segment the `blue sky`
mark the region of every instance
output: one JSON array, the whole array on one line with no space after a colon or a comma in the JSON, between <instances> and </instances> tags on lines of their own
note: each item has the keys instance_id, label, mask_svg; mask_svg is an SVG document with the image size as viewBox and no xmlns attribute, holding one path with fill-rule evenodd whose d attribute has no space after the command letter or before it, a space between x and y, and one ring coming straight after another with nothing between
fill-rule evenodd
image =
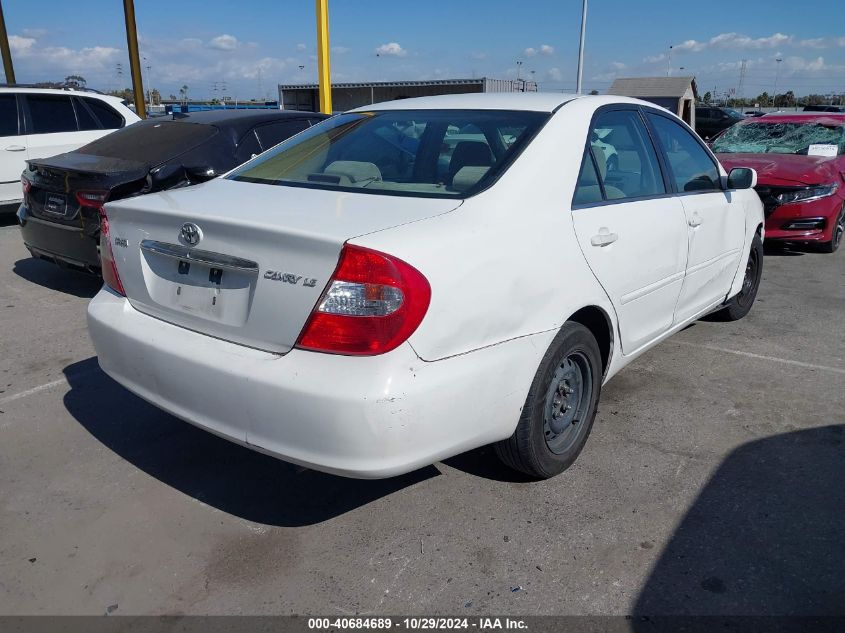
<instances>
[{"instance_id":1,"label":"blue sky","mask_svg":"<svg viewBox=\"0 0 845 633\"><path fill-rule=\"evenodd\" d=\"M588 23L584 88L604 91L616 76L666 75L668 46L672 45L672 74L695 74L701 91L738 89L741 60L748 60L744 92L747 97L773 90L777 76L779 93L792 88L797 94L845 92L845 21L840 0L815 0L804 5L793 0L711 2L706 12L701 4L671 1L591 0ZM330 0L333 81L487 77L535 77L543 90L574 90L581 0ZM190 97L215 96L215 82L224 82L231 97L275 96L276 83L316 82L314 1L310 0L136 0L137 22L147 82L167 96L188 84ZM90 86L105 90L129 85L122 3L117 0L40 0L36 5L20 0L4 1L4 11L19 83L61 79L70 74L83 74ZM123 65L123 78L117 76L118 63Z\"/></svg>"}]
</instances>

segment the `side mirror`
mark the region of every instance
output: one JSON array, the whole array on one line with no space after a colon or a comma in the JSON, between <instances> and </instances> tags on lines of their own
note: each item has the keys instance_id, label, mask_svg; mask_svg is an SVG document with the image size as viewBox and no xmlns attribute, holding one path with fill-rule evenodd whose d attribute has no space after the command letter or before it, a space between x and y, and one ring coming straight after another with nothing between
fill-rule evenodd
<instances>
[{"instance_id":1,"label":"side mirror","mask_svg":"<svg viewBox=\"0 0 845 633\"><path fill-rule=\"evenodd\" d=\"M217 174L214 168L206 166L196 165L194 166L186 166L185 171L192 181L201 182L214 178Z\"/></svg>"},{"instance_id":2,"label":"side mirror","mask_svg":"<svg viewBox=\"0 0 845 633\"><path fill-rule=\"evenodd\" d=\"M757 172L751 168L734 168L729 172L727 183L727 188L737 190L754 188L757 184Z\"/></svg>"}]
</instances>

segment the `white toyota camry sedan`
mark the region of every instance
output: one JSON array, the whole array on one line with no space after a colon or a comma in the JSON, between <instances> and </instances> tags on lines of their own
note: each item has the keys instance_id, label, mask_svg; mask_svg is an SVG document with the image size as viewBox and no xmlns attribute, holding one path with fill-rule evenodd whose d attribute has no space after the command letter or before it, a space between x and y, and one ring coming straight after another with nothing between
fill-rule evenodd
<instances>
[{"instance_id":1,"label":"white toyota camry sedan","mask_svg":"<svg viewBox=\"0 0 845 633\"><path fill-rule=\"evenodd\" d=\"M554 476L574 462L590 433L603 383L647 349L704 315L715 313L727 321L743 317L752 306L762 274L763 212L752 169L736 169L727 175L704 143L673 114L647 103L627 98L537 94L446 95L373 105L325 120L220 178L198 186L105 204L101 245L105 285L88 309L89 329L104 371L131 391L176 416L230 440L307 467L353 477L374 478L396 475L492 442L507 465L539 478Z\"/></svg>"}]
</instances>

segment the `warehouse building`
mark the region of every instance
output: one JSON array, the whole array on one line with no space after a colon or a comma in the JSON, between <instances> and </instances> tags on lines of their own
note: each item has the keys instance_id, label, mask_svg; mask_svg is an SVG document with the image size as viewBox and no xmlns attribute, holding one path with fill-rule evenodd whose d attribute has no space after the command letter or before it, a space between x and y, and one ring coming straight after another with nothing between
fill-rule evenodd
<instances>
[{"instance_id":1,"label":"warehouse building","mask_svg":"<svg viewBox=\"0 0 845 633\"><path fill-rule=\"evenodd\" d=\"M332 104L335 111L344 111L371 104L405 98L451 94L502 92L537 92L537 82L518 79L508 80L485 78L469 79L344 83L332 84ZM314 111L319 110L319 88L317 84L289 84L278 86L280 107L287 110Z\"/></svg>"}]
</instances>

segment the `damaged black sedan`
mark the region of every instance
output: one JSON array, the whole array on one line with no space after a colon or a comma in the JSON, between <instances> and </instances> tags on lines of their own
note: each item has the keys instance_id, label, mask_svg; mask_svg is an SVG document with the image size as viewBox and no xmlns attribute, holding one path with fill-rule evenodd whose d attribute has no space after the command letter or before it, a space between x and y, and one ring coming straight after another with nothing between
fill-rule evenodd
<instances>
[{"instance_id":1,"label":"damaged black sedan","mask_svg":"<svg viewBox=\"0 0 845 633\"><path fill-rule=\"evenodd\" d=\"M217 110L165 116L140 122L108 135L76 150L49 158L29 160L22 176L24 199L17 213L24 242L33 257L49 260L64 267L99 274L100 266L98 247L100 227L100 210L105 202L204 182L237 166L324 118L320 113L271 110Z\"/></svg>"}]
</instances>

